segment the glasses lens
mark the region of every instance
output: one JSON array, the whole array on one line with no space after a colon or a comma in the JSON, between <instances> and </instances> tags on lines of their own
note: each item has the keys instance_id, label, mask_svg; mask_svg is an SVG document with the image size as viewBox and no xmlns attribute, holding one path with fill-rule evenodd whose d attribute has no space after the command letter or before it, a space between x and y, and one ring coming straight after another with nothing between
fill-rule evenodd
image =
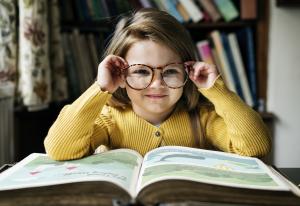
<instances>
[{"instance_id":1,"label":"glasses lens","mask_svg":"<svg viewBox=\"0 0 300 206\"><path fill-rule=\"evenodd\" d=\"M167 86L173 88L177 88L182 87L185 83L188 77L186 70L185 72L185 68L184 64L171 64L165 67L164 68L162 72L163 79Z\"/></svg>"},{"instance_id":2,"label":"glasses lens","mask_svg":"<svg viewBox=\"0 0 300 206\"><path fill-rule=\"evenodd\" d=\"M152 69L144 65L133 65L129 67L127 71L127 75L126 80L128 85L133 88L136 89L143 89L147 87L151 82L152 78Z\"/></svg>"}]
</instances>

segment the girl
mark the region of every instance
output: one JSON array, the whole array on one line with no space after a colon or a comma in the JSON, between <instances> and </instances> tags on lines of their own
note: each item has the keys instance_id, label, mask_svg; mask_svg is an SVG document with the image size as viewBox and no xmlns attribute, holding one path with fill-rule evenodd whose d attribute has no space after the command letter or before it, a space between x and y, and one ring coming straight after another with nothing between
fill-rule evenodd
<instances>
[{"instance_id":1,"label":"girl","mask_svg":"<svg viewBox=\"0 0 300 206\"><path fill-rule=\"evenodd\" d=\"M97 81L75 101L70 105L65 106L50 129L44 143L47 152L53 159L60 160L76 159L91 154L101 145L106 145L109 149L122 148L130 148L136 150L143 155L150 150L163 145L175 145L193 147L212 148L224 151L250 156L264 156L270 149L270 140L267 130L258 114L240 100L238 96L227 89L215 66L196 61L194 45L184 27L171 16L165 12L151 9L142 9L130 17L124 18L118 23L103 60L99 65Z\"/></svg>"}]
</instances>

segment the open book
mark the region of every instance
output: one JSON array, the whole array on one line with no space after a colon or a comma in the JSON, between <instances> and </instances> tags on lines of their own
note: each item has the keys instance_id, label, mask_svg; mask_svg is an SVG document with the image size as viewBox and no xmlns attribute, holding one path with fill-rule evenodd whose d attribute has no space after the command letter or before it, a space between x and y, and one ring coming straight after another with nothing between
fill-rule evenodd
<instances>
[{"instance_id":1,"label":"open book","mask_svg":"<svg viewBox=\"0 0 300 206\"><path fill-rule=\"evenodd\" d=\"M300 205L299 189L278 173L257 158L243 157L234 154L183 147L167 146L155 149L147 153L144 158L135 151L127 149L117 149L76 160L68 161L54 161L44 154L31 154L14 166L0 174L0 205L121 205L134 204L149 205L160 203L180 203L187 202L225 204L238 204L261 205L265 204L276 205Z\"/></svg>"}]
</instances>

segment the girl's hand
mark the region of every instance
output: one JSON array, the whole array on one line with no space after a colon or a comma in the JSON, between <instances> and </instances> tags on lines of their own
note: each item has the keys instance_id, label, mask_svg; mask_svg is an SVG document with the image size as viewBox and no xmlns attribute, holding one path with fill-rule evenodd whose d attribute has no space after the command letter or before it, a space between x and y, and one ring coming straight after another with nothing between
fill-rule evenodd
<instances>
[{"instance_id":1,"label":"girl's hand","mask_svg":"<svg viewBox=\"0 0 300 206\"><path fill-rule=\"evenodd\" d=\"M123 82L124 81L122 77L122 70L128 67L128 62L127 64L126 60L121 57L114 55L109 55L99 64L98 69L97 81L102 91L107 91L110 93L112 93L118 89L118 88Z\"/></svg>"},{"instance_id":2,"label":"girl's hand","mask_svg":"<svg viewBox=\"0 0 300 206\"><path fill-rule=\"evenodd\" d=\"M213 86L214 82L218 75L218 72L215 66L204 62L200 62L190 61L191 62L186 62L187 65L190 66L189 74L189 78L194 82L198 89L199 88L211 88L209 87Z\"/></svg>"}]
</instances>

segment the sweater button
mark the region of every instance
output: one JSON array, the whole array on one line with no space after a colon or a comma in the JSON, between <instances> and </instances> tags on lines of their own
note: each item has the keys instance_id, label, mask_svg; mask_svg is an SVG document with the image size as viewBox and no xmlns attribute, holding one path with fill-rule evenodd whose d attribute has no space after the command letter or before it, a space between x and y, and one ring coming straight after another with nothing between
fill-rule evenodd
<instances>
[{"instance_id":1,"label":"sweater button","mask_svg":"<svg viewBox=\"0 0 300 206\"><path fill-rule=\"evenodd\" d=\"M159 137L160 136L160 132L158 131L156 131L155 134L156 137Z\"/></svg>"}]
</instances>

